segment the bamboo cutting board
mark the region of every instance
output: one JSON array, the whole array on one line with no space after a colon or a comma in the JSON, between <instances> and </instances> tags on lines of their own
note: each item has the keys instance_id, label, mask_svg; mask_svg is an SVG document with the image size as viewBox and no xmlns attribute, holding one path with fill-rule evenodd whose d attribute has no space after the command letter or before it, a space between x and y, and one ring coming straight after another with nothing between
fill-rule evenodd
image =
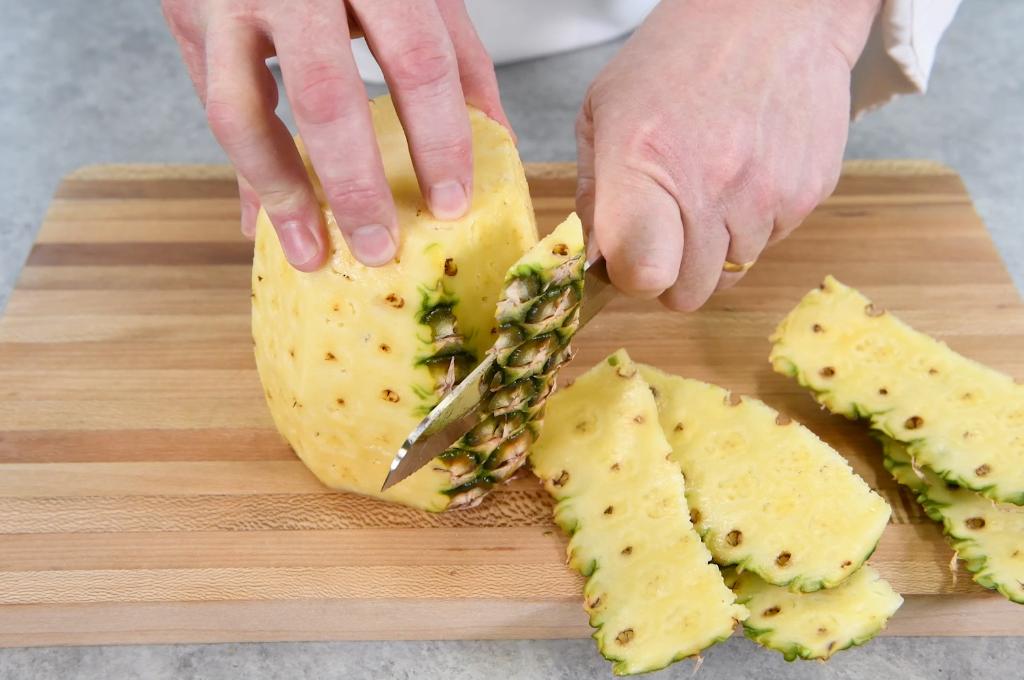
<instances>
[{"instance_id":1,"label":"bamboo cutting board","mask_svg":"<svg viewBox=\"0 0 1024 680\"><path fill-rule=\"evenodd\" d=\"M534 480L526 476L495 492L476 510L435 516L323 489L275 434L261 395L250 352L248 279L251 248L238 234L235 182L225 167L88 167L69 176L60 187L0 327L0 645L213 641L427 638L581 637L589 632L580 602L580 579L564 566L564 540L550 521L550 502ZM756 396L802 421L841 451L894 508L893 521L872 561L908 600L888 629L893 634L979 635L1024 634L1024 609L975 586L963 570L950 574L951 553L938 529L883 471L876 447L859 426L824 414L796 384L769 371L767 336L784 312L828 272L859 288L918 328L937 335L968 355L1024 379L1024 308L958 176L942 166L919 162L849 163L836 193L787 241L769 251L738 288L719 295L694 315L667 314L654 305L619 300L581 334L571 376L623 345L635 359ZM573 208L574 172L562 164L529 168L540 223L549 229Z\"/></svg>"}]
</instances>

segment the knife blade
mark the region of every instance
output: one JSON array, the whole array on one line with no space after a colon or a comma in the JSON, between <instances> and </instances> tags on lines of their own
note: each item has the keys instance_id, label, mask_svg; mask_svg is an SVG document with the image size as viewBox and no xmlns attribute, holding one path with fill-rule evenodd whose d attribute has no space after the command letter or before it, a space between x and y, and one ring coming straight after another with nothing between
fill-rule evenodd
<instances>
[{"instance_id":1,"label":"knife blade","mask_svg":"<svg viewBox=\"0 0 1024 680\"><path fill-rule=\"evenodd\" d=\"M465 379L443 398L417 426L405 441L393 459L387 476L382 486L384 491L405 479L442 453L475 425L478 421L480 399L486 386L483 382L494 362L493 353L489 352L485 358ZM599 257L586 265L579 321L579 328L583 327L616 295L616 289L610 284L604 259Z\"/></svg>"}]
</instances>

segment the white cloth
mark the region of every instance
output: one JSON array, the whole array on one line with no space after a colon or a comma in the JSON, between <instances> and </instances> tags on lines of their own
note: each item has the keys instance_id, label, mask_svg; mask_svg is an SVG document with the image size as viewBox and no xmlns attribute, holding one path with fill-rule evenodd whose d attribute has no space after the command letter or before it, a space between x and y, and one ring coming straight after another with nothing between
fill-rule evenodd
<instances>
[{"instance_id":1,"label":"white cloth","mask_svg":"<svg viewBox=\"0 0 1024 680\"><path fill-rule=\"evenodd\" d=\"M467 9L485 46L497 65L573 50L607 41L630 32L640 24L659 0L465 0ZM863 53L852 74L852 109L855 116L884 104L900 94L925 92L940 38L953 18L961 0L884 0ZM363 40L353 44L361 76L368 82L381 83L384 77Z\"/></svg>"}]
</instances>

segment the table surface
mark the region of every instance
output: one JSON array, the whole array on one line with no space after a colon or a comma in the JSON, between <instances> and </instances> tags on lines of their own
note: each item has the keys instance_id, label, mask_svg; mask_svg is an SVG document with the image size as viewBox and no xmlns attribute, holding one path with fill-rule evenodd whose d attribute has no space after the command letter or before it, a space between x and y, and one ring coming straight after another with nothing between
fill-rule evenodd
<instances>
[{"instance_id":1,"label":"table surface","mask_svg":"<svg viewBox=\"0 0 1024 680\"><path fill-rule=\"evenodd\" d=\"M155 4L114 0L98 3L55 0L44 5L0 0L0 55L5 65L0 90L6 105L0 108L0 172L5 178L0 189L0 309L4 306L59 179L78 165L99 162L222 162L223 156L209 134L187 78ZM965 2L940 48L927 96L902 98L851 127L848 157L908 157L941 159L960 171L1019 289L1024 283L1024 245L1018 216L1024 211L1024 167L1019 149L1024 148L1024 52L1016 48L1024 20L1024 4L993 0ZM164 678L262 676L318 677L478 677L500 664L510 678L604 676L607 668L587 640L538 642L356 643L106 647L0 650L0 677L108 678L112 667L123 677ZM737 678L756 668L759 678L877 677L936 678L1011 678L1024 664L1024 645L1009 645L1001 638L941 639L888 637L838 656L826 669L810 664L787 664L737 639L714 648L700 672L703 678ZM587 83L622 43L499 68L504 102L527 160L564 160L573 157L572 121ZM690 667L681 665L657 677L689 677ZM286 101L279 111L290 122Z\"/></svg>"},{"instance_id":2,"label":"table surface","mask_svg":"<svg viewBox=\"0 0 1024 680\"><path fill-rule=\"evenodd\" d=\"M249 246L238 233L236 183L227 167L101 166L78 170L61 184L0 327L0 584L0 645L338 639L578 638L589 634L580 603L581 579L564 566L564 539L551 522L551 500L529 474L500 488L477 509L433 515L348 494L332 494L315 480L273 430L256 376L249 341ZM829 273L861 289L897 315L966 354L1016 376L1024 376L1024 308L958 176L938 163L893 161L848 163L836 191L794 236L768 251L736 289L718 295L696 315L669 314L656 304L619 298L576 339L577 357L564 376L570 379L621 345L637 360L758 397L807 425L840 451L893 506L893 518L871 562L908 601L886 632L907 635L1024 634L1024 609L974 585L966 571L949 572L951 551L938 528L882 468L878 447L861 426L824 413L795 382L770 372L767 335L799 297ZM573 209L574 166L550 164L526 167L542 233Z\"/></svg>"}]
</instances>

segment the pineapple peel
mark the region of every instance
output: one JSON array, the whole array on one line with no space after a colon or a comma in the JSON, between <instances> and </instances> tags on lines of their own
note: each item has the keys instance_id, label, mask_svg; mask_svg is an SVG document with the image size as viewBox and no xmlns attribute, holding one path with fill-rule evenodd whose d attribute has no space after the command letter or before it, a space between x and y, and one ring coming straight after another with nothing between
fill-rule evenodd
<instances>
[{"instance_id":1,"label":"pineapple peel","mask_svg":"<svg viewBox=\"0 0 1024 680\"><path fill-rule=\"evenodd\" d=\"M640 366L641 374L654 390L662 427L672 447L672 458L684 474L691 517L717 563L752 571L770 583L800 592L835 587L857 571L874 550L892 513L887 503L852 470L847 460L804 426L755 399L731 393L721 387L668 374L648 366Z\"/></svg>"},{"instance_id":2,"label":"pineapple peel","mask_svg":"<svg viewBox=\"0 0 1024 680\"><path fill-rule=\"evenodd\" d=\"M995 504L975 492L948 484L927 467L920 469L920 477L915 471L911 456L906 446L885 436L879 438L883 448L885 466L897 481L911 489L930 518L940 523L954 552L949 566L955 582L957 561L961 561L979 585L997 591L1013 602L1024 604L1024 507L1011 504Z\"/></svg>"},{"instance_id":3,"label":"pineapple peel","mask_svg":"<svg viewBox=\"0 0 1024 680\"><path fill-rule=\"evenodd\" d=\"M873 429L906 445L913 459L946 480L1000 502L1024 505L1024 387L1007 376L958 354L943 343L917 331L875 305L860 293L829 276L785 317L772 336L771 363L777 372L797 378L827 410L854 419L868 419Z\"/></svg>"},{"instance_id":4,"label":"pineapple peel","mask_svg":"<svg viewBox=\"0 0 1024 680\"><path fill-rule=\"evenodd\" d=\"M568 547L569 565L588 578L583 594L600 652L612 662L615 674L631 674L655 670L700 651L731 634L735 623L746 616L711 561L711 556L690 523L682 475L668 457L671 450L659 424L654 396L625 351L620 350L550 398L545 429L530 454L532 468L556 501L555 520L571 536Z\"/></svg>"},{"instance_id":5,"label":"pineapple peel","mask_svg":"<svg viewBox=\"0 0 1024 680\"><path fill-rule=\"evenodd\" d=\"M750 615L744 623L745 634L760 645L781 652L788 662L798 658L826 660L838 651L862 644L877 635L903 603L903 598L871 567L866 564L836 588L808 593L795 593L767 583L751 572L732 576L730 580L740 602L749 608Z\"/></svg>"}]
</instances>

